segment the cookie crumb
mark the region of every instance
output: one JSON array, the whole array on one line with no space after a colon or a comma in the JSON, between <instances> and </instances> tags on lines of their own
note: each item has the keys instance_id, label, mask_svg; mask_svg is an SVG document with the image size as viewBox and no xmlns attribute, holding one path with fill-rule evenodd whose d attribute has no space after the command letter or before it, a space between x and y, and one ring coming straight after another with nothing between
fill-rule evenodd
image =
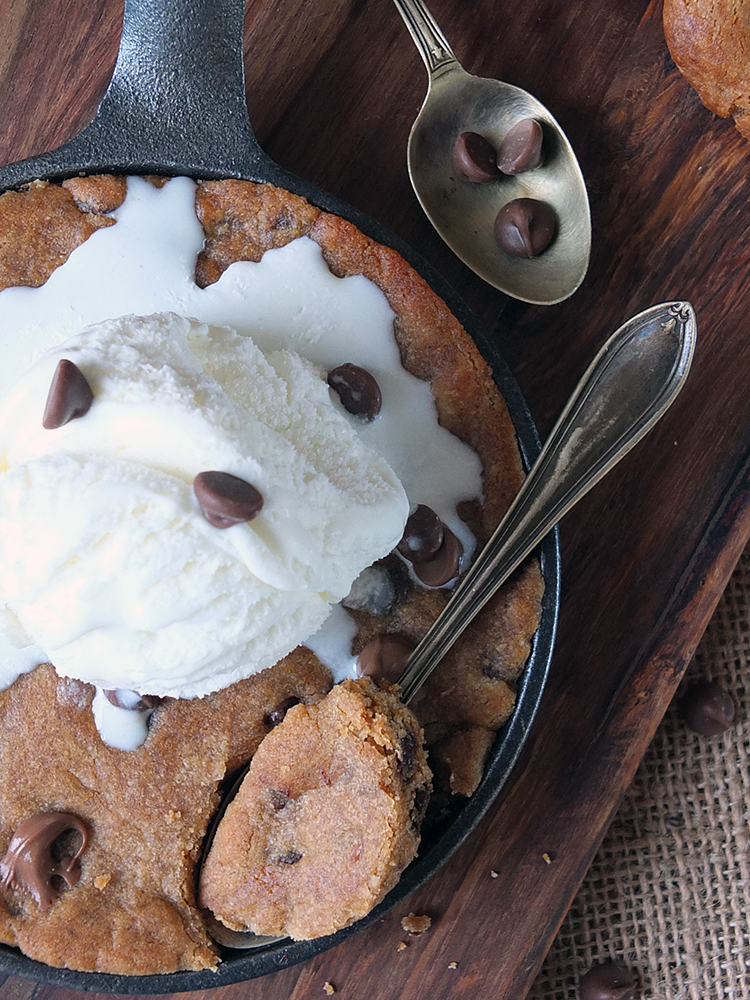
<instances>
[{"instance_id":1,"label":"cookie crumb","mask_svg":"<svg viewBox=\"0 0 750 1000\"><path fill-rule=\"evenodd\" d=\"M425 915L416 916L412 911L406 917L402 918L401 923L402 929L412 935L419 935L428 930L432 922L430 917Z\"/></svg>"},{"instance_id":2,"label":"cookie crumb","mask_svg":"<svg viewBox=\"0 0 750 1000\"><path fill-rule=\"evenodd\" d=\"M408 947L406 942L402 941L398 941L397 946L396 945L397 951L402 951L404 950Z\"/></svg>"},{"instance_id":3,"label":"cookie crumb","mask_svg":"<svg viewBox=\"0 0 750 1000\"><path fill-rule=\"evenodd\" d=\"M104 890L110 882L112 878L111 874L97 876L94 880L94 885L96 889L100 890Z\"/></svg>"},{"instance_id":4,"label":"cookie crumb","mask_svg":"<svg viewBox=\"0 0 750 1000\"><path fill-rule=\"evenodd\" d=\"M336 990L334 985L328 981L326 981L323 988L326 994L329 995L335 994Z\"/></svg>"},{"instance_id":5,"label":"cookie crumb","mask_svg":"<svg viewBox=\"0 0 750 1000\"><path fill-rule=\"evenodd\" d=\"M180 810L176 810L170 809L167 814L167 822L172 823L178 821L182 818L182 813Z\"/></svg>"},{"instance_id":6,"label":"cookie crumb","mask_svg":"<svg viewBox=\"0 0 750 1000\"><path fill-rule=\"evenodd\" d=\"M491 870L490 873L490 877L494 879L499 877L499 873L495 870Z\"/></svg>"},{"instance_id":7,"label":"cookie crumb","mask_svg":"<svg viewBox=\"0 0 750 1000\"><path fill-rule=\"evenodd\" d=\"M542 858L546 864L551 864L552 860L550 855L547 852L543 853Z\"/></svg>"},{"instance_id":8,"label":"cookie crumb","mask_svg":"<svg viewBox=\"0 0 750 1000\"><path fill-rule=\"evenodd\" d=\"M457 969L458 965L458 963L454 961L453 961L448 964L448 968L452 970L453 970Z\"/></svg>"}]
</instances>

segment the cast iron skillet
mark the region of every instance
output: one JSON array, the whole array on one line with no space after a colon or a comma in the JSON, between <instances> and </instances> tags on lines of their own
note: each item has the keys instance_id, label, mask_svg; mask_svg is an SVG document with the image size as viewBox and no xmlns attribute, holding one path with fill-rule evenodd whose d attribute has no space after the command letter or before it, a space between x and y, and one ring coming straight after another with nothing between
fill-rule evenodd
<instances>
[{"instance_id":1,"label":"cast iron skillet","mask_svg":"<svg viewBox=\"0 0 750 1000\"><path fill-rule=\"evenodd\" d=\"M185 175L197 178L237 178L271 183L303 197L324 210L346 218L373 239L398 251L450 307L490 364L514 422L524 462L528 468L539 450L539 440L531 417L510 370L460 299L432 268L399 239L370 218L278 166L259 147L249 122L245 97L242 47L244 0L125 0L123 33L113 78L92 123L71 141L51 152L0 168L0 190L18 187L35 179L61 180L74 175L95 173ZM424 839L418 856L386 899L363 920L329 937L307 942L284 941L253 951L227 951L218 972L191 972L146 976L121 976L60 970L28 959L12 948L0 946L0 967L4 972L64 987L108 993L158 993L200 990L258 977L312 957L382 917L436 872L476 826L500 791L520 752L536 712L548 672L556 628L559 597L559 550L555 531L544 540L540 553L546 588L540 626L519 688L516 711L496 740L484 778L474 795L457 807L449 822Z\"/></svg>"}]
</instances>

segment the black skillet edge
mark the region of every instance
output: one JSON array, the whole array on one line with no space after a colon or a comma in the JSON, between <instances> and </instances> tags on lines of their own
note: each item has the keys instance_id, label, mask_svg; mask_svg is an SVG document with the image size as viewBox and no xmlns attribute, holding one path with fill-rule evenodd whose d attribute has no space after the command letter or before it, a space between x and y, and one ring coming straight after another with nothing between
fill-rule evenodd
<instances>
[{"instance_id":1,"label":"black skillet edge","mask_svg":"<svg viewBox=\"0 0 750 1000\"><path fill-rule=\"evenodd\" d=\"M271 183L303 197L321 209L349 220L368 236L398 252L447 304L489 363L514 423L523 460L528 469L539 451L539 439L528 408L507 365L460 298L436 271L404 242L375 221L275 164L257 144L246 112L242 42L243 0L178 0L133 0L126 0L123 36L113 79L92 123L70 142L53 151L0 168L0 190L17 187L40 177L57 181L76 175L98 173L184 175L202 179L235 178ZM322 952L379 919L430 878L471 833L493 803L518 758L538 708L550 666L559 606L560 566L557 530L541 543L540 552L545 585L541 620L528 664L519 683L515 713L498 736L481 784L447 827L408 868L397 887L364 919L332 936L305 942L283 942L253 951L229 951L217 972L182 972L162 975L124 976L57 969L27 958L15 949L0 945L0 968L6 973L62 987L112 994L150 994L199 990L258 977L297 963Z\"/></svg>"}]
</instances>

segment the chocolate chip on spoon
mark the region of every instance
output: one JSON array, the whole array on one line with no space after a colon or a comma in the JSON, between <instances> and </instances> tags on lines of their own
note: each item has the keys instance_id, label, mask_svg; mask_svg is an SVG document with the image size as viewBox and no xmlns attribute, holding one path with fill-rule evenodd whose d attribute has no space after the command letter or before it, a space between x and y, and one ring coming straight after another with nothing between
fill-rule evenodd
<instances>
[{"instance_id":1,"label":"chocolate chip on spoon","mask_svg":"<svg viewBox=\"0 0 750 1000\"><path fill-rule=\"evenodd\" d=\"M700 735L707 736L718 735L726 731L732 726L735 716L735 704L728 690L716 682L699 681L688 688L682 700L681 709L685 724L693 731Z\"/></svg>"},{"instance_id":2,"label":"chocolate chip on spoon","mask_svg":"<svg viewBox=\"0 0 750 1000\"><path fill-rule=\"evenodd\" d=\"M541 165L543 159L542 150L543 133L540 123L532 118L525 118L516 123L507 133L500 146L497 156L497 165L500 171L507 175L513 175L535 169Z\"/></svg>"},{"instance_id":3,"label":"chocolate chip on spoon","mask_svg":"<svg viewBox=\"0 0 750 1000\"><path fill-rule=\"evenodd\" d=\"M396 635L380 635L368 643L360 652L357 662L357 672L359 676L367 676L394 684L401 675L407 660L414 648L413 643L403 637Z\"/></svg>"},{"instance_id":4,"label":"chocolate chip on spoon","mask_svg":"<svg viewBox=\"0 0 750 1000\"><path fill-rule=\"evenodd\" d=\"M225 529L239 523L252 520L261 511L263 504L263 498L257 489L245 480L225 472L217 471L206 471L198 474L195 478L193 488L202 512L206 519L215 527Z\"/></svg>"},{"instance_id":5,"label":"chocolate chip on spoon","mask_svg":"<svg viewBox=\"0 0 750 1000\"><path fill-rule=\"evenodd\" d=\"M630 1000L634 997L637 983L633 973L620 963L612 962L605 962L592 967L581 978L579 984L579 992L580 1000Z\"/></svg>"},{"instance_id":6,"label":"chocolate chip on spoon","mask_svg":"<svg viewBox=\"0 0 750 1000\"><path fill-rule=\"evenodd\" d=\"M497 153L494 147L485 137L478 133L468 131L460 134L455 142L453 152L453 167L458 179L469 182L480 183L490 182L498 179Z\"/></svg>"},{"instance_id":7,"label":"chocolate chip on spoon","mask_svg":"<svg viewBox=\"0 0 750 1000\"><path fill-rule=\"evenodd\" d=\"M81 417L87 413L93 401L93 393L84 375L74 363L67 359L61 359L53 376L42 420L42 424L45 429L57 429L75 418Z\"/></svg>"},{"instance_id":8,"label":"chocolate chip on spoon","mask_svg":"<svg viewBox=\"0 0 750 1000\"><path fill-rule=\"evenodd\" d=\"M521 198L508 203L499 211L494 224L495 237L500 247L512 255L523 258L531 258L540 254L551 242L556 230L556 217L550 206L545 203L529 198Z\"/></svg>"},{"instance_id":9,"label":"chocolate chip on spoon","mask_svg":"<svg viewBox=\"0 0 750 1000\"><path fill-rule=\"evenodd\" d=\"M435 511L427 505L419 504L407 520L402 538L397 547L398 552L411 563L428 560L437 554L443 542L444 534L444 524Z\"/></svg>"},{"instance_id":10,"label":"chocolate chip on spoon","mask_svg":"<svg viewBox=\"0 0 750 1000\"><path fill-rule=\"evenodd\" d=\"M333 369L328 375L328 385L338 394L345 409L350 413L371 422L379 413L383 402L380 388L375 378L366 370L351 363L346 363Z\"/></svg>"}]
</instances>

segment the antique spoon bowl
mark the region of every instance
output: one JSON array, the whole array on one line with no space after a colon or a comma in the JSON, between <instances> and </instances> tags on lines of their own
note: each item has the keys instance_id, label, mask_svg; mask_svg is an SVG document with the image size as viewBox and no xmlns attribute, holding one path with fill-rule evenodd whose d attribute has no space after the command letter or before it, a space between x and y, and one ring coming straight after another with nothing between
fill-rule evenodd
<instances>
[{"instance_id":1,"label":"antique spoon bowl","mask_svg":"<svg viewBox=\"0 0 750 1000\"><path fill-rule=\"evenodd\" d=\"M394 0L427 66L429 81L427 95L410 133L407 158L410 180L419 201L436 230L459 258L488 283L518 300L545 305L556 304L573 294L584 279L588 266L591 246L591 223L588 197L581 169L566 135L545 106L525 90L500 81L473 76L463 69L422 0ZM457 177L453 164L453 149L460 133L477 132L498 148L511 128L521 120L533 118L542 126L543 163L538 168L487 183L471 183ZM520 198L530 198L550 205L557 218L557 233L548 248L533 258L517 258L499 246L494 235L494 220L503 205Z\"/></svg>"}]
</instances>

